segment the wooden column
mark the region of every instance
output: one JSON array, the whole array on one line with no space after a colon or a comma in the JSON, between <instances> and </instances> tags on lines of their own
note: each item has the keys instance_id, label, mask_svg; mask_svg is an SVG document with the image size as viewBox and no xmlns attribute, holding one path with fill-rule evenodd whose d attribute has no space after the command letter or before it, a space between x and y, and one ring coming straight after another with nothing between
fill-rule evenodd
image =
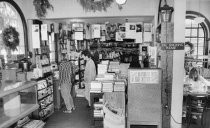
<instances>
[{"instance_id":1,"label":"wooden column","mask_svg":"<svg viewBox=\"0 0 210 128\"><path fill-rule=\"evenodd\" d=\"M170 128L170 117L171 93L172 85L173 61L173 51L171 50L165 50L161 51L161 67L163 72L162 73L162 109L162 128ZM173 41L173 23L168 22L164 22L162 23L161 24L161 43L172 43Z\"/></svg>"}]
</instances>

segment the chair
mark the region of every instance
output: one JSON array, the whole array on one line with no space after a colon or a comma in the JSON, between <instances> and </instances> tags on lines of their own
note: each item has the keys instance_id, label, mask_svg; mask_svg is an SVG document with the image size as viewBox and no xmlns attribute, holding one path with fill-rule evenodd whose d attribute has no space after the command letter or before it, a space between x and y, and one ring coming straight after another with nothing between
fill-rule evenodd
<instances>
[{"instance_id":1,"label":"chair","mask_svg":"<svg viewBox=\"0 0 210 128\"><path fill-rule=\"evenodd\" d=\"M203 114L205 110L207 107L207 103L208 95L188 95L187 98L187 113L186 118L187 128L189 128L192 123L193 120L197 122L199 122L199 124L198 125L202 127L203 127Z\"/></svg>"}]
</instances>

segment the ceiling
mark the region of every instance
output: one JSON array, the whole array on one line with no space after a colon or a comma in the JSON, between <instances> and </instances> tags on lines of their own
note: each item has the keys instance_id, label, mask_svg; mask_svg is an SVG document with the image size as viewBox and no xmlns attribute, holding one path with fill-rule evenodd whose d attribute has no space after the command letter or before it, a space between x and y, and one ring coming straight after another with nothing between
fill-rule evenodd
<instances>
[{"instance_id":1,"label":"ceiling","mask_svg":"<svg viewBox=\"0 0 210 128\"><path fill-rule=\"evenodd\" d=\"M109 22L110 23L125 23L126 21L129 22L141 22L152 23L154 19L154 16L130 16L126 17L126 16L121 17L117 16L115 17L86 17L74 18L70 18L54 19L45 19L47 20L58 23L67 24L69 24L73 22L81 22L93 24L101 24Z\"/></svg>"}]
</instances>

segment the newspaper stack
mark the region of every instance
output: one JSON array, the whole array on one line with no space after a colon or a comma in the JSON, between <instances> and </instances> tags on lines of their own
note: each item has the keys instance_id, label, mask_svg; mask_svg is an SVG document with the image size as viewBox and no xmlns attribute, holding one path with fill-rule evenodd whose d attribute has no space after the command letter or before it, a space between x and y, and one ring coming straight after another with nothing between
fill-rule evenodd
<instances>
[{"instance_id":1,"label":"newspaper stack","mask_svg":"<svg viewBox=\"0 0 210 128\"><path fill-rule=\"evenodd\" d=\"M104 76L105 80L114 80L115 76L115 74L113 73L108 73L104 74Z\"/></svg>"},{"instance_id":2,"label":"newspaper stack","mask_svg":"<svg viewBox=\"0 0 210 128\"><path fill-rule=\"evenodd\" d=\"M116 81L114 84L114 91L117 92L121 91L125 91L125 82L123 81Z\"/></svg>"},{"instance_id":3,"label":"newspaper stack","mask_svg":"<svg viewBox=\"0 0 210 128\"><path fill-rule=\"evenodd\" d=\"M111 72L119 73L120 69L119 71L119 62L117 62L111 61L109 65L108 71Z\"/></svg>"},{"instance_id":4,"label":"newspaper stack","mask_svg":"<svg viewBox=\"0 0 210 128\"><path fill-rule=\"evenodd\" d=\"M107 73L108 67L108 65L106 64L98 64L98 74L103 74Z\"/></svg>"},{"instance_id":5,"label":"newspaper stack","mask_svg":"<svg viewBox=\"0 0 210 128\"><path fill-rule=\"evenodd\" d=\"M103 117L103 102L97 102L95 103L94 104L94 117Z\"/></svg>"},{"instance_id":6,"label":"newspaper stack","mask_svg":"<svg viewBox=\"0 0 210 128\"><path fill-rule=\"evenodd\" d=\"M90 92L99 93L101 92L102 86L101 82L99 81L91 81Z\"/></svg>"},{"instance_id":7,"label":"newspaper stack","mask_svg":"<svg viewBox=\"0 0 210 128\"><path fill-rule=\"evenodd\" d=\"M114 80L116 75L113 73L107 73L103 74L98 74L95 80L100 81L113 80Z\"/></svg>"},{"instance_id":8,"label":"newspaper stack","mask_svg":"<svg viewBox=\"0 0 210 128\"><path fill-rule=\"evenodd\" d=\"M101 84L103 84L103 88L102 91L105 92L113 92L113 81L105 81Z\"/></svg>"}]
</instances>

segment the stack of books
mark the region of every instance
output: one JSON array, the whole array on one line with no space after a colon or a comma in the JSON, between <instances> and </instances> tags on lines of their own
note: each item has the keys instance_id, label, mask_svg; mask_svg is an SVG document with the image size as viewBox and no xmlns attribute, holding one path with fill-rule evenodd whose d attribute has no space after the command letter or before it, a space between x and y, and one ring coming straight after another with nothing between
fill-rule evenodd
<instances>
[{"instance_id":1,"label":"stack of books","mask_svg":"<svg viewBox=\"0 0 210 128\"><path fill-rule=\"evenodd\" d=\"M115 78L115 73L108 73L104 74L105 81L106 80L114 80Z\"/></svg>"},{"instance_id":2,"label":"stack of books","mask_svg":"<svg viewBox=\"0 0 210 128\"><path fill-rule=\"evenodd\" d=\"M113 81L105 81L101 84L103 85L102 91L105 92L113 92Z\"/></svg>"},{"instance_id":3,"label":"stack of books","mask_svg":"<svg viewBox=\"0 0 210 128\"><path fill-rule=\"evenodd\" d=\"M121 91L125 91L125 82L123 81L115 81L114 86L114 91L117 92Z\"/></svg>"},{"instance_id":4,"label":"stack of books","mask_svg":"<svg viewBox=\"0 0 210 128\"><path fill-rule=\"evenodd\" d=\"M98 118L103 117L103 102L98 102L94 103L94 117L100 117Z\"/></svg>"},{"instance_id":5,"label":"stack of books","mask_svg":"<svg viewBox=\"0 0 210 128\"><path fill-rule=\"evenodd\" d=\"M106 64L98 64L98 74L103 74L107 73L108 67L108 65Z\"/></svg>"},{"instance_id":6,"label":"stack of books","mask_svg":"<svg viewBox=\"0 0 210 128\"><path fill-rule=\"evenodd\" d=\"M91 81L90 90L90 92L99 93L100 93L102 89L102 85L100 81Z\"/></svg>"},{"instance_id":7,"label":"stack of books","mask_svg":"<svg viewBox=\"0 0 210 128\"><path fill-rule=\"evenodd\" d=\"M111 72L119 73L120 69L119 71L119 61L116 62L112 61L111 61L109 65L108 71Z\"/></svg>"},{"instance_id":8,"label":"stack of books","mask_svg":"<svg viewBox=\"0 0 210 128\"><path fill-rule=\"evenodd\" d=\"M114 80L116 76L115 73L106 73L104 74L99 74L97 75L95 80L102 81L110 80Z\"/></svg>"}]
</instances>

